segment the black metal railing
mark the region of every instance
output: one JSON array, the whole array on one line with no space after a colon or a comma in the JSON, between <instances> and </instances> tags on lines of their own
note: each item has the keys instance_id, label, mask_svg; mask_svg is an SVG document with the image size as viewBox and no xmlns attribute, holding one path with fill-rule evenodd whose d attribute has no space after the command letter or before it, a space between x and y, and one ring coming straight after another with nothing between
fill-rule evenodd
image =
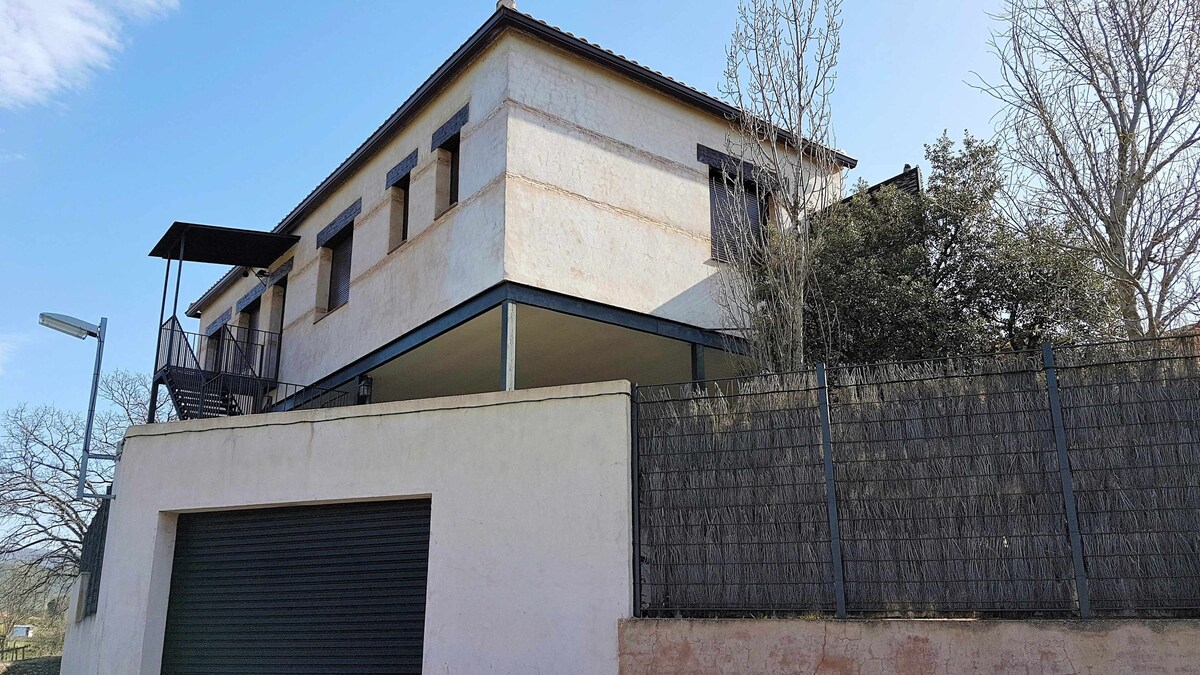
<instances>
[{"instance_id":1,"label":"black metal railing","mask_svg":"<svg viewBox=\"0 0 1200 675\"><path fill-rule=\"evenodd\" d=\"M166 385L180 419L196 419L292 410L337 407L357 404L357 392L278 382L279 334L225 325L207 334L185 331L178 320L172 317L160 327L154 382Z\"/></svg>"},{"instance_id":2,"label":"black metal railing","mask_svg":"<svg viewBox=\"0 0 1200 675\"><path fill-rule=\"evenodd\" d=\"M250 414L341 407L357 404L356 392L279 382L268 382L254 377L229 373L219 373L204 381L202 393L210 400L224 399L230 402L231 414Z\"/></svg>"},{"instance_id":3,"label":"black metal railing","mask_svg":"<svg viewBox=\"0 0 1200 675\"><path fill-rule=\"evenodd\" d=\"M826 368L692 384L638 387L634 391L634 528L636 612L642 616L745 616L816 613L877 616L1200 616L1200 437L1200 343L1195 336L921 362Z\"/></svg>"},{"instance_id":4,"label":"black metal railing","mask_svg":"<svg viewBox=\"0 0 1200 675\"><path fill-rule=\"evenodd\" d=\"M160 327L156 372L165 367L189 368L214 373L225 373L274 380L278 374L280 338L278 333L235 326L223 326L208 334L185 331L177 318L171 317Z\"/></svg>"},{"instance_id":5,"label":"black metal railing","mask_svg":"<svg viewBox=\"0 0 1200 675\"><path fill-rule=\"evenodd\" d=\"M90 575L83 599L83 618L97 614L106 540L108 518L111 501L106 499L101 502L82 538L80 558L80 572Z\"/></svg>"},{"instance_id":6,"label":"black metal railing","mask_svg":"<svg viewBox=\"0 0 1200 675\"><path fill-rule=\"evenodd\" d=\"M7 661L24 661L27 657L27 651L29 646L25 644L17 644L9 645L6 637L0 637L0 662Z\"/></svg>"}]
</instances>

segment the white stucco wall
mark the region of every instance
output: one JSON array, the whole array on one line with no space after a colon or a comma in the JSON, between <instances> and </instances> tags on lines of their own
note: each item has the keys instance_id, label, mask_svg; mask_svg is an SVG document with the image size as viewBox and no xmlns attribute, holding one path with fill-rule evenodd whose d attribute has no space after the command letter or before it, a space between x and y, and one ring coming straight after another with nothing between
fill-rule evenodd
<instances>
[{"instance_id":1,"label":"white stucco wall","mask_svg":"<svg viewBox=\"0 0 1200 675\"><path fill-rule=\"evenodd\" d=\"M510 38L508 153L505 228L505 278L515 281L711 329L729 325L713 297L719 268L711 258L709 168L697 159L698 143L724 152L732 128L727 120L693 108L622 76L523 35ZM841 173L831 175L832 189L840 193Z\"/></svg>"},{"instance_id":2,"label":"white stucco wall","mask_svg":"<svg viewBox=\"0 0 1200 675\"><path fill-rule=\"evenodd\" d=\"M141 426L129 431L119 467L110 517L97 618L69 626L62 671L65 675L159 673L177 513L189 511L431 496L432 514L423 668L430 673L525 672L617 673L617 622L631 614L630 554L629 387L625 381L354 407Z\"/></svg>"}]
</instances>

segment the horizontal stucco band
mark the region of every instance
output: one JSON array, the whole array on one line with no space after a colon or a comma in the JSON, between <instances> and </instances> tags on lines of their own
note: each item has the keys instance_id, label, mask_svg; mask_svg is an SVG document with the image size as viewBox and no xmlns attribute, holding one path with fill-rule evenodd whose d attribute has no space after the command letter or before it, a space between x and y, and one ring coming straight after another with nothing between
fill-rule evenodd
<instances>
[{"instance_id":1,"label":"horizontal stucco band","mask_svg":"<svg viewBox=\"0 0 1200 675\"><path fill-rule=\"evenodd\" d=\"M361 213L362 207L362 199L360 197L342 212L331 222L317 234L316 241L316 248L324 247L329 241L335 237Z\"/></svg>"},{"instance_id":2,"label":"horizontal stucco band","mask_svg":"<svg viewBox=\"0 0 1200 675\"><path fill-rule=\"evenodd\" d=\"M390 188L394 186L410 173L415 168L418 158L418 152L415 148L408 156L387 172L385 188Z\"/></svg>"},{"instance_id":3,"label":"horizontal stucco band","mask_svg":"<svg viewBox=\"0 0 1200 675\"><path fill-rule=\"evenodd\" d=\"M600 303L510 282L503 282L463 303L353 362L314 382L312 386L325 389L336 388L384 364L507 301L541 308L724 351L743 353L742 341L737 338L686 324Z\"/></svg>"},{"instance_id":4,"label":"horizontal stucco band","mask_svg":"<svg viewBox=\"0 0 1200 675\"><path fill-rule=\"evenodd\" d=\"M266 289L277 284L291 272L294 264L294 258L290 258L266 278L266 280L244 295L235 304L235 310L240 313L248 306L260 297Z\"/></svg>"}]
</instances>

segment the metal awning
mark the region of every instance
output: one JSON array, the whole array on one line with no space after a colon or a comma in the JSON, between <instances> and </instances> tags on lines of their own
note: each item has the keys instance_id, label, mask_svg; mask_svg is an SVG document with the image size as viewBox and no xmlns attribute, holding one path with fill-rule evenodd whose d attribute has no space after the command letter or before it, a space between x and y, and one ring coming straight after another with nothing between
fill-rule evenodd
<instances>
[{"instance_id":1,"label":"metal awning","mask_svg":"<svg viewBox=\"0 0 1200 675\"><path fill-rule=\"evenodd\" d=\"M183 261L223 264L238 266L266 268L272 264L299 240L299 236L175 221L150 252L149 256L178 261L181 257Z\"/></svg>"}]
</instances>

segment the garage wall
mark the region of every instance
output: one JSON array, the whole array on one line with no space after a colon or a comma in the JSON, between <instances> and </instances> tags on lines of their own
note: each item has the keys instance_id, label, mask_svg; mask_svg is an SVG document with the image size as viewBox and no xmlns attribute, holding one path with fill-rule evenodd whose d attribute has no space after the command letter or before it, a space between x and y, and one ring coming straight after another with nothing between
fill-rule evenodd
<instances>
[{"instance_id":1,"label":"garage wall","mask_svg":"<svg viewBox=\"0 0 1200 675\"><path fill-rule=\"evenodd\" d=\"M630 615L629 384L615 382L211 420L200 420L135 427L128 433L116 480L97 620L69 627L62 673L159 673L177 513L189 511L430 496L432 507L424 655L424 672L617 672L617 623Z\"/></svg>"}]
</instances>

